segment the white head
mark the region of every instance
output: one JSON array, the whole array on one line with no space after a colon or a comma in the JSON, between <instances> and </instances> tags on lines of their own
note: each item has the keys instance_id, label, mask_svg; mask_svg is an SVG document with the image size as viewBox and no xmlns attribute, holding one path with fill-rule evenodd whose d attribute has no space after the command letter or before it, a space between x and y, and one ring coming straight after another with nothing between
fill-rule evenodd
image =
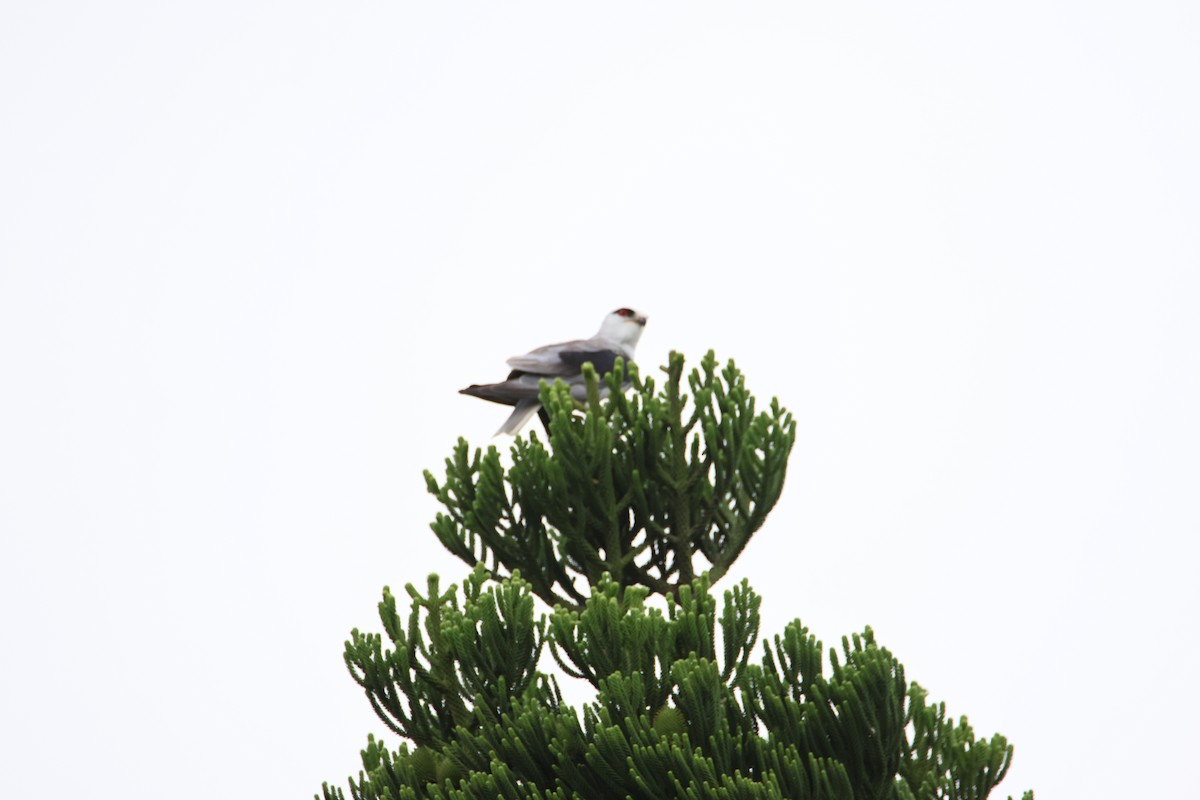
<instances>
[{"instance_id":1,"label":"white head","mask_svg":"<svg viewBox=\"0 0 1200 800\"><path fill-rule=\"evenodd\" d=\"M646 315L628 308L620 308L607 315L603 320L598 336L623 346L632 354L641 335L647 320Z\"/></svg>"}]
</instances>

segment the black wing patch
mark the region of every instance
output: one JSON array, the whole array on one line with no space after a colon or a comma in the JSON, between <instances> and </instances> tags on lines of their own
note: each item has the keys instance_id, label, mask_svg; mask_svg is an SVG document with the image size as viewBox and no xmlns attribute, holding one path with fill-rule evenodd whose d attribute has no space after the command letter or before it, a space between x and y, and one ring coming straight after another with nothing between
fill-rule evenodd
<instances>
[{"instance_id":1,"label":"black wing patch","mask_svg":"<svg viewBox=\"0 0 1200 800\"><path fill-rule=\"evenodd\" d=\"M564 351L559 354L560 360L566 364L580 370L584 362L591 362L598 373L604 375L612 371L615 365L615 361L619 354L610 350L600 350L596 351Z\"/></svg>"}]
</instances>

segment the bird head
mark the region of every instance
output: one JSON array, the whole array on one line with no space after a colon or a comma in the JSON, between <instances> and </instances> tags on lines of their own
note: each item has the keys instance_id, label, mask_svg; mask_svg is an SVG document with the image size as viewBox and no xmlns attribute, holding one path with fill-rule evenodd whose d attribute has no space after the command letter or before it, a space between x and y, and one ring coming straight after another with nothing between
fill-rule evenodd
<instances>
[{"instance_id":1,"label":"bird head","mask_svg":"<svg viewBox=\"0 0 1200 800\"><path fill-rule=\"evenodd\" d=\"M641 335L647 320L646 315L628 308L620 308L610 313L604 318L598 335L603 338L622 345L632 353Z\"/></svg>"}]
</instances>

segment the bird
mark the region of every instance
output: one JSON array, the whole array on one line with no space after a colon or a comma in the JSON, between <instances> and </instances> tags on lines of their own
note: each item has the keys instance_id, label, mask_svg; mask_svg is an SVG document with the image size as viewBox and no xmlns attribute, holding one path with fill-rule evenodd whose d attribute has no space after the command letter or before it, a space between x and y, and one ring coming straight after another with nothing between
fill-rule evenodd
<instances>
[{"instance_id":1,"label":"bird","mask_svg":"<svg viewBox=\"0 0 1200 800\"><path fill-rule=\"evenodd\" d=\"M532 415L542 410L538 395L540 381L561 379L570 386L571 395L579 400L587 399L582 371L583 364L590 362L600 375L611 372L618 357L628 363L633 360L634 352L647 320L647 316L630 308L620 308L605 316L597 334L590 338L547 345L507 360L511 371L506 380L497 383L469 386L459 391L463 394L514 407L513 411L495 435L507 434L516 435Z\"/></svg>"}]
</instances>

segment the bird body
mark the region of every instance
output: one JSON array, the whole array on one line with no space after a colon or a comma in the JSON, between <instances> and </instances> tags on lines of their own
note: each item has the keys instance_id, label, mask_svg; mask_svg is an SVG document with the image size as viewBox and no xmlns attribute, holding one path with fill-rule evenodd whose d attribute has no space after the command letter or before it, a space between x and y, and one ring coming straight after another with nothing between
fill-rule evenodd
<instances>
[{"instance_id":1,"label":"bird body","mask_svg":"<svg viewBox=\"0 0 1200 800\"><path fill-rule=\"evenodd\" d=\"M626 307L606 315L596 336L544 346L506 360L512 370L506 380L498 383L468 386L459 393L514 407L514 411L495 434L516 434L532 415L541 408L538 396L540 381L560 379L569 385L572 396L579 400L587 398L581 369L584 363L591 363L600 375L611 372L618 357L630 363L647 319L644 315Z\"/></svg>"}]
</instances>

